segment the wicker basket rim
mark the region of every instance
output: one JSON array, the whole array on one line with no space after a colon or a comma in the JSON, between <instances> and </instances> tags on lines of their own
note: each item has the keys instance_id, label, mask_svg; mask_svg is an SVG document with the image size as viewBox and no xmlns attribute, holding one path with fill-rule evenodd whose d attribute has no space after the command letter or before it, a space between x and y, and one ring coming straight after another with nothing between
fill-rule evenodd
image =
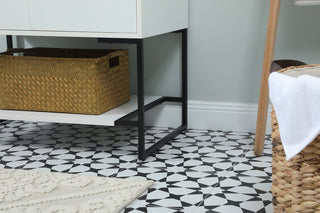
<instances>
[{"instance_id":1,"label":"wicker basket rim","mask_svg":"<svg viewBox=\"0 0 320 213\"><path fill-rule=\"evenodd\" d=\"M29 60L44 60L44 61L48 60L53 61L51 60L72 61L76 60L81 61L94 61L102 59L108 57L112 56L112 57L124 54L129 51L125 49L110 49L106 50L100 49L94 49L94 50L103 52L104 51L105 51L105 55L90 58L82 57L63 57L35 56L28 56L22 55L24 56L18 56L10 55L6 52L4 52L0 53L0 59L3 58L10 59ZM84 49L64 48L50 48L40 47L37 47L33 48L28 48L23 50L36 50L40 49L47 50L45 49L52 50L68 50L93 51L92 49Z\"/></svg>"},{"instance_id":2,"label":"wicker basket rim","mask_svg":"<svg viewBox=\"0 0 320 213\"><path fill-rule=\"evenodd\" d=\"M309 65L294 66L292 66L281 69L278 71L276 72L280 73L293 69L300 68L313 67L320 66L320 64L307 64Z\"/></svg>"}]
</instances>

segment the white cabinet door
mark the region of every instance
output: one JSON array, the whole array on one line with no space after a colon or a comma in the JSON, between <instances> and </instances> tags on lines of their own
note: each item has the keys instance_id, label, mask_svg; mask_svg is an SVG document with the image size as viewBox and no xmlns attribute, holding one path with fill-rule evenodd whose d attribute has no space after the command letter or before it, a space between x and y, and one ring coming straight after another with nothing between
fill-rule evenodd
<instances>
[{"instance_id":1,"label":"white cabinet door","mask_svg":"<svg viewBox=\"0 0 320 213\"><path fill-rule=\"evenodd\" d=\"M66 31L91 32L108 32L131 33L135 33L137 30L137 5L136 0L29 0L29 6L30 30ZM5 0L9 2L14 0Z\"/></svg>"},{"instance_id":2,"label":"white cabinet door","mask_svg":"<svg viewBox=\"0 0 320 213\"><path fill-rule=\"evenodd\" d=\"M0 29L13 30L27 30L28 28L28 11L27 0L0 0Z\"/></svg>"}]
</instances>

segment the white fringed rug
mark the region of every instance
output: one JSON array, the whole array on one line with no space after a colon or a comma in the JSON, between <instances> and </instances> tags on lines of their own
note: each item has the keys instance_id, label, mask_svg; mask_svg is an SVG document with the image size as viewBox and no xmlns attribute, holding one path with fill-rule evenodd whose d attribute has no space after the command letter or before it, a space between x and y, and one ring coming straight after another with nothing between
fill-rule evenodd
<instances>
[{"instance_id":1,"label":"white fringed rug","mask_svg":"<svg viewBox=\"0 0 320 213\"><path fill-rule=\"evenodd\" d=\"M151 181L132 179L123 179L100 177L48 172L32 171L9 169L0 169L0 212L13 213L21 212L30 213L34 213L38 212L45 213L104 213L119 212L127 205L133 201L149 187L154 183Z\"/></svg>"}]
</instances>

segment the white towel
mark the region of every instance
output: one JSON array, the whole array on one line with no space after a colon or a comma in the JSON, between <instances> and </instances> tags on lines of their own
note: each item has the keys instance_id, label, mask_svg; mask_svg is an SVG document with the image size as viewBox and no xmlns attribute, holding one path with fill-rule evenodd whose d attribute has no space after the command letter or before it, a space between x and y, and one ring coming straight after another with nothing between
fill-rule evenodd
<instances>
[{"instance_id":1,"label":"white towel","mask_svg":"<svg viewBox=\"0 0 320 213\"><path fill-rule=\"evenodd\" d=\"M320 0L295 0L294 4L298 6L302 6L306 5L304 6L313 5L320 5Z\"/></svg>"},{"instance_id":2,"label":"white towel","mask_svg":"<svg viewBox=\"0 0 320 213\"><path fill-rule=\"evenodd\" d=\"M275 110L278 121L281 140L286 154L286 160L289 160L301 151L319 135L320 131L320 78L309 75L302 75L295 77L290 76L280 73L274 72L269 77L269 84L270 98ZM315 67L308 70L310 70L315 73L320 73L320 67ZM294 69L292 73L294 74ZM300 73L299 71L295 73Z\"/></svg>"}]
</instances>

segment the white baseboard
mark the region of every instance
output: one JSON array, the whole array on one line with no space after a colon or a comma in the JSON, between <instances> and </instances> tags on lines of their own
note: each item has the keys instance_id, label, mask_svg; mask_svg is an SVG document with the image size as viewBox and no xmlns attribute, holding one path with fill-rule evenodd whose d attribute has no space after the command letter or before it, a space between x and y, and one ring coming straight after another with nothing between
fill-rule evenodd
<instances>
[{"instance_id":1,"label":"white baseboard","mask_svg":"<svg viewBox=\"0 0 320 213\"><path fill-rule=\"evenodd\" d=\"M223 130L228 131L238 131L255 132L257 115L257 104L229 103L231 102L212 102L192 101L188 101L188 128L197 129ZM165 104L167 105L162 105L151 111L146 117L146 123L151 125L160 126L166 126L175 127L179 125L181 121L181 109L179 105L173 104ZM270 106L269 108L266 133L271 133L270 120Z\"/></svg>"}]
</instances>

